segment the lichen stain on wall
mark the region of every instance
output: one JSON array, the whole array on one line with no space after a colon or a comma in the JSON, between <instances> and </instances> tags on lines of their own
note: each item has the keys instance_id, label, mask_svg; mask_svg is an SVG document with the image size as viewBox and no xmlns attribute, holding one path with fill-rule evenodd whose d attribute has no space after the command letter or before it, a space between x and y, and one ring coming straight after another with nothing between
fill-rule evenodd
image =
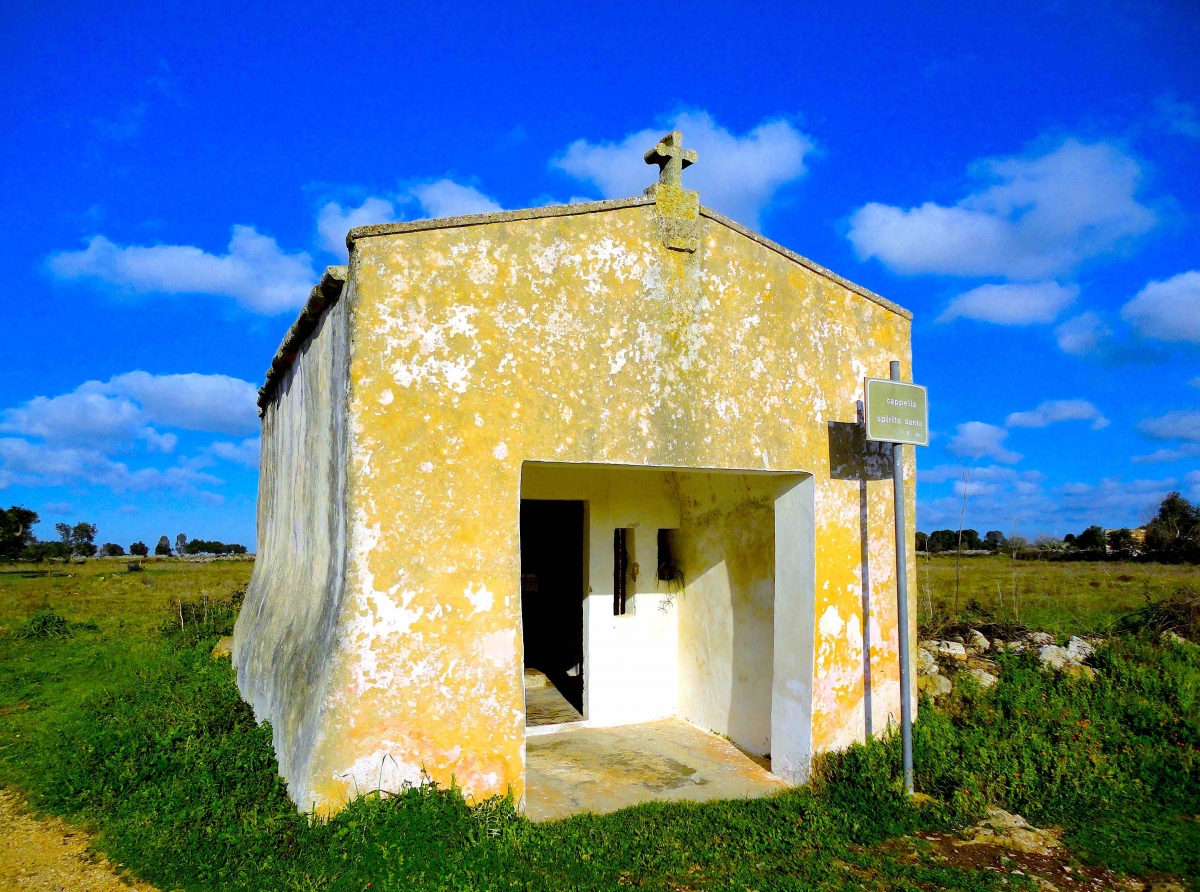
<instances>
[{"instance_id":1,"label":"lichen stain on wall","mask_svg":"<svg viewBox=\"0 0 1200 892\"><path fill-rule=\"evenodd\" d=\"M337 652L325 702L323 731L312 761L310 786L319 807L335 807L358 792L428 777L446 785L453 778L470 798L523 791L524 725L521 666L518 528L521 462L527 459L721 468L810 469L818 478L817 616L832 608L843 621L837 634L819 633L814 741L818 749L843 745L861 734L848 716L861 709L861 661L845 631L860 608L859 491L854 483L829 479L827 420L853 420L864 374L886 375L888 359L908 360L909 321L715 222L705 221L700 250L691 255L667 250L658 242L653 206L362 238L354 251L349 420L350 565ZM885 580L890 544L890 488L870 485L868 521L873 580ZM881 683L895 676L888 634L874 637Z\"/></svg>"}]
</instances>

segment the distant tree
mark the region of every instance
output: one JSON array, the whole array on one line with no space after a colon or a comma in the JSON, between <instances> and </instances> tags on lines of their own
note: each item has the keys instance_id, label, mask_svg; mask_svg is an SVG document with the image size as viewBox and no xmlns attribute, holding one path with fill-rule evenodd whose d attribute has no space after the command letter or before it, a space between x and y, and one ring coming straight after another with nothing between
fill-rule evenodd
<instances>
[{"instance_id":1,"label":"distant tree","mask_svg":"<svg viewBox=\"0 0 1200 892\"><path fill-rule=\"evenodd\" d=\"M1200 510L1178 492L1171 492L1163 499L1155 516L1146 526L1146 548L1150 551L1173 551L1200 546Z\"/></svg>"},{"instance_id":2,"label":"distant tree","mask_svg":"<svg viewBox=\"0 0 1200 892\"><path fill-rule=\"evenodd\" d=\"M1068 533L1063 538L1063 543L1070 548L1078 548L1077 538L1074 534Z\"/></svg>"},{"instance_id":3,"label":"distant tree","mask_svg":"<svg viewBox=\"0 0 1200 892\"><path fill-rule=\"evenodd\" d=\"M1104 528L1098 525L1091 525L1076 538L1076 547L1085 550L1096 550L1103 549L1106 544L1106 537Z\"/></svg>"},{"instance_id":4,"label":"distant tree","mask_svg":"<svg viewBox=\"0 0 1200 892\"><path fill-rule=\"evenodd\" d=\"M1106 538L1108 548L1115 552L1132 551L1136 543L1132 531L1127 528L1108 530Z\"/></svg>"},{"instance_id":5,"label":"distant tree","mask_svg":"<svg viewBox=\"0 0 1200 892\"><path fill-rule=\"evenodd\" d=\"M956 530L943 529L935 531L929 535L929 550L934 553L953 551L957 548L958 535Z\"/></svg>"},{"instance_id":6,"label":"distant tree","mask_svg":"<svg viewBox=\"0 0 1200 892\"><path fill-rule=\"evenodd\" d=\"M12 506L7 509L0 509L0 560L12 561L20 557L23 552L36 541L32 527L41 521L36 512L20 506Z\"/></svg>"},{"instance_id":7,"label":"distant tree","mask_svg":"<svg viewBox=\"0 0 1200 892\"><path fill-rule=\"evenodd\" d=\"M1018 535L1012 535L1007 540L1006 547L1010 552L1015 551L1019 551L1029 547L1030 543L1025 537Z\"/></svg>"},{"instance_id":8,"label":"distant tree","mask_svg":"<svg viewBox=\"0 0 1200 892\"><path fill-rule=\"evenodd\" d=\"M1036 537L1034 543L1039 550L1051 552L1059 552L1067 549L1063 540L1051 535L1043 534Z\"/></svg>"},{"instance_id":9,"label":"distant tree","mask_svg":"<svg viewBox=\"0 0 1200 892\"><path fill-rule=\"evenodd\" d=\"M139 557L144 557L149 554L149 550L145 543L140 541L137 541L130 545L129 550L130 554Z\"/></svg>"},{"instance_id":10,"label":"distant tree","mask_svg":"<svg viewBox=\"0 0 1200 892\"><path fill-rule=\"evenodd\" d=\"M72 556L89 557L95 556L98 548L93 543L98 529L95 525L84 522L77 523L73 526L60 522L54 526L59 535L64 559L68 559Z\"/></svg>"},{"instance_id":11,"label":"distant tree","mask_svg":"<svg viewBox=\"0 0 1200 892\"><path fill-rule=\"evenodd\" d=\"M919 531L915 534L915 542L916 550L920 552L924 552L928 550L929 535L923 532Z\"/></svg>"},{"instance_id":12,"label":"distant tree","mask_svg":"<svg viewBox=\"0 0 1200 892\"><path fill-rule=\"evenodd\" d=\"M987 531L984 537L984 546L989 549L995 551L1001 550L1005 547L1007 540L1003 533L998 530Z\"/></svg>"},{"instance_id":13,"label":"distant tree","mask_svg":"<svg viewBox=\"0 0 1200 892\"><path fill-rule=\"evenodd\" d=\"M977 531L973 529L963 529L961 532L961 546L963 551L974 550L982 550L984 545Z\"/></svg>"},{"instance_id":14,"label":"distant tree","mask_svg":"<svg viewBox=\"0 0 1200 892\"><path fill-rule=\"evenodd\" d=\"M160 537L154 552L156 556L170 556L173 552L168 537L164 535Z\"/></svg>"},{"instance_id":15,"label":"distant tree","mask_svg":"<svg viewBox=\"0 0 1200 892\"><path fill-rule=\"evenodd\" d=\"M187 547L188 541L186 534L181 533L176 536L174 549L177 556L185 555Z\"/></svg>"},{"instance_id":16,"label":"distant tree","mask_svg":"<svg viewBox=\"0 0 1200 892\"><path fill-rule=\"evenodd\" d=\"M95 556L97 549L94 542L98 530L96 526L82 521L72 528L72 535L75 553L80 556L89 557Z\"/></svg>"},{"instance_id":17,"label":"distant tree","mask_svg":"<svg viewBox=\"0 0 1200 892\"><path fill-rule=\"evenodd\" d=\"M35 540L24 549L19 556L19 560L39 563L52 559L64 559L68 554L67 548L60 542Z\"/></svg>"},{"instance_id":18,"label":"distant tree","mask_svg":"<svg viewBox=\"0 0 1200 892\"><path fill-rule=\"evenodd\" d=\"M100 547L99 552L100 556L105 557L113 557L125 555L125 550L121 545L114 543L105 543Z\"/></svg>"},{"instance_id":19,"label":"distant tree","mask_svg":"<svg viewBox=\"0 0 1200 892\"><path fill-rule=\"evenodd\" d=\"M186 553L190 555L207 554L219 555L234 554L243 554L247 552L246 546L232 543L228 544L217 541L195 539L189 541L185 547Z\"/></svg>"}]
</instances>

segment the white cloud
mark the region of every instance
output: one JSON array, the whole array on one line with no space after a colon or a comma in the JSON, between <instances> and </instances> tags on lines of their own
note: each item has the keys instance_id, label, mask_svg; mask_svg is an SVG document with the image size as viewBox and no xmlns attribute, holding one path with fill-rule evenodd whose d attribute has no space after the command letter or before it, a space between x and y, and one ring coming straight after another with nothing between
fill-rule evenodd
<instances>
[{"instance_id":1,"label":"white cloud","mask_svg":"<svg viewBox=\"0 0 1200 892\"><path fill-rule=\"evenodd\" d=\"M1200 344L1200 271L1187 271L1166 280L1149 282L1121 311L1122 318L1129 323L1144 337L1173 342L1185 342Z\"/></svg>"},{"instance_id":2,"label":"white cloud","mask_svg":"<svg viewBox=\"0 0 1200 892\"><path fill-rule=\"evenodd\" d=\"M22 438L0 438L0 460L7 482L30 486L67 486L83 484L103 485L119 492L158 489L172 489L184 492L194 492L197 486L222 483L221 479L184 464L163 469L147 468L131 471L126 464L112 460L98 449L63 446L31 442Z\"/></svg>"},{"instance_id":3,"label":"white cloud","mask_svg":"<svg viewBox=\"0 0 1200 892\"><path fill-rule=\"evenodd\" d=\"M109 457L112 451L128 451L140 443L147 452L168 453L174 451L179 441L174 433L158 431L151 423L191 430L243 434L257 429L254 386L230 376L191 374L157 376L139 371L115 376L106 382L89 381L70 393L55 397L36 397L18 407L0 411L0 430L20 436L0 439L0 488L18 482L29 486L102 485L117 491L168 489L219 499L197 487L223 482L200 470L211 458L180 459L175 467L134 469ZM237 443L214 444L211 453L252 467L257 455L257 437Z\"/></svg>"},{"instance_id":4,"label":"white cloud","mask_svg":"<svg viewBox=\"0 0 1200 892\"><path fill-rule=\"evenodd\" d=\"M93 444L148 437L148 433L139 407L128 399L78 390L72 393L52 398L41 396L33 398L18 408L7 409L0 413L0 431L67 443Z\"/></svg>"},{"instance_id":5,"label":"white cloud","mask_svg":"<svg viewBox=\"0 0 1200 892\"><path fill-rule=\"evenodd\" d=\"M394 222L402 218L396 207L416 201L420 209L415 219L448 217L495 212L503 209L498 203L477 188L445 178L438 180L413 184L391 197L372 196L367 198L357 207L346 207L335 201L328 202L318 211L317 228L321 247L345 260L348 255L345 239L350 229L360 226Z\"/></svg>"},{"instance_id":6,"label":"white cloud","mask_svg":"<svg viewBox=\"0 0 1200 892\"><path fill-rule=\"evenodd\" d=\"M1054 330L1058 345L1066 354L1078 357L1094 356L1100 354L1111 338L1112 332L1096 313L1088 311L1063 323Z\"/></svg>"},{"instance_id":7,"label":"white cloud","mask_svg":"<svg viewBox=\"0 0 1200 892\"><path fill-rule=\"evenodd\" d=\"M89 445L111 450L141 439L153 451L170 453L178 441L174 434L160 432L149 425L156 424L186 429L236 434L257 430L256 389L248 382L227 376L194 374L158 375L137 371L115 376L106 382L88 381L71 393L50 398L39 395L21 406L0 412L0 430L59 443Z\"/></svg>"},{"instance_id":8,"label":"white cloud","mask_svg":"<svg viewBox=\"0 0 1200 892\"><path fill-rule=\"evenodd\" d=\"M450 179L441 179L436 181L411 186L408 191L418 202L427 217L438 218L497 212L503 209L499 204L476 188L458 183Z\"/></svg>"},{"instance_id":9,"label":"white cloud","mask_svg":"<svg viewBox=\"0 0 1200 892\"><path fill-rule=\"evenodd\" d=\"M1147 419L1138 424L1138 430L1155 439L1164 440L1176 439L1200 443L1200 410L1176 410L1157 417Z\"/></svg>"},{"instance_id":10,"label":"white cloud","mask_svg":"<svg viewBox=\"0 0 1200 892\"><path fill-rule=\"evenodd\" d=\"M986 284L973 289L953 299L936 321L943 324L959 317L1006 325L1022 325L1053 322L1061 312L1075 301L1080 290L1076 285L1061 285L1051 280L1029 284Z\"/></svg>"},{"instance_id":11,"label":"white cloud","mask_svg":"<svg viewBox=\"0 0 1200 892\"><path fill-rule=\"evenodd\" d=\"M346 258L348 254L345 238L350 229L361 226L393 222L397 219L392 202L386 199L377 197L368 197L359 207L347 208L336 202L329 202L320 209L317 220L317 226L321 247L330 252Z\"/></svg>"},{"instance_id":12,"label":"white cloud","mask_svg":"<svg viewBox=\"0 0 1200 892\"><path fill-rule=\"evenodd\" d=\"M1011 413L1006 420L1006 427L1017 427L1040 428L1059 422L1080 420L1091 421L1092 430L1099 430L1108 426L1110 422L1092 403L1080 399L1047 401L1040 404L1034 410Z\"/></svg>"},{"instance_id":13,"label":"white cloud","mask_svg":"<svg viewBox=\"0 0 1200 892\"><path fill-rule=\"evenodd\" d=\"M73 507L70 503L64 502L50 502L43 505L41 513L49 515L60 516L64 516L69 514L73 511Z\"/></svg>"},{"instance_id":14,"label":"white cloud","mask_svg":"<svg viewBox=\"0 0 1200 892\"><path fill-rule=\"evenodd\" d=\"M259 464L261 447L261 437L246 438L239 443L221 442L215 442L209 447L209 451L214 455L225 460L251 468L257 468Z\"/></svg>"},{"instance_id":15,"label":"white cloud","mask_svg":"<svg viewBox=\"0 0 1200 892\"><path fill-rule=\"evenodd\" d=\"M197 373L153 375L143 371L135 371L115 376L105 383L91 382L80 387L130 397L140 402L145 418L149 421L183 429L245 435L258 429L257 388L249 382L226 375Z\"/></svg>"},{"instance_id":16,"label":"white cloud","mask_svg":"<svg viewBox=\"0 0 1200 892\"><path fill-rule=\"evenodd\" d=\"M1083 261L1118 248L1156 225L1156 213L1133 197L1143 176L1138 162L1111 143L1086 144L1070 138L1055 149L1041 156L983 159L972 164L970 175L988 184L949 207L930 202L908 209L872 202L851 214L849 237L861 259L876 258L897 272L974 276L998 275L1017 280L1029 280L1070 272Z\"/></svg>"},{"instance_id":17,"label":"white cloud","mask_svg":"<svg viewBox=\"0 0 1200 892\"><path fill-rule=\"evenodd\" d=\"M965 526L979 530L1000 529L1007 534L1013 531L1029 536L1044 532L1059 534L1078 531L1091 524L1099 524L1106 527L1135 526L1145 521L1165 494L1180 485L1176 478L1126 481L1119 477L1104 478L1097 482L1070 481L1047 490L1044 476L1035 471L1022 472L993 466L975 469L966 509ZM953 494L929 500L922 499L918 506L919 528L926 530L957 526L962 500L962 484L956 467L949 467L944 479L956 481ZM1195 481L1187 480L1194 486L1200 486L1200 474Z\"/></svg>"},{"instance_id":18,"label":"white cloud","mask_svg":"<svg viewBox=\"0 0 1200 892\"><path fill-rule=\"evenodd\" d=\"M814 142L785 119L766 120L741 137L718 125L707 112L680 112L663 120L663 125L631 133L618 142L592 143L580 138L551 164L576 178L593 183L605 198L623 198L641 194L643 189L656 181L657 169L645 163L643 156L665 132L676 128L684 134L685 146L698 151L698 162L684 174L685 186L699 190L702 203L748 226L758 228L761 213L782 186L806 174L805 156L814 150Z\"/></svg>"},{"instance_id":19,"label":"white cloud","mask_svg":"<svg viewBox=\"0 0 1200 892\"><path fill-rule=\"evenodd\" d=\"M1009 432L1004 428L977 421L958 424L956 433L947 444L947 450L953 454L966 458L990 457L1001 463L1010 464L1020 460L1021 455L1006 448L1003 443Z\"/></svg>"},{"instance_id":20,"label":"white cloud","mask_svg":"<svg viewBox=\"0 0 1200 892\"><path fill-rule=\"evenodd\" d=\"M1167 463L1200 456L1200 443L1184 443L1178 447L1172 448L1161 448L1149 454L1134 456L1130 459L1133 464Z\"/></svg>"},{"instance_id":21,"label":"white cloud","mask_svg":"<svg viewBox=\"0 0 1200 892\"><path fill-rule=\"evenodd\" d=\"M1193 378L1188 381L1188 384L1193 387L1200 388L1200 376L1196 376L1198 377Z\"/></svg>"},{"instance_id":22,"label":"white cloud","mask_svg":"<svg viewBox=\"0 0 1200 892\"><path fill-rule=\"evenodd\" d=\"M316 278L310 256L303 252L289 254L281 250L273 238L260 234L252 226L233 226L227 253L222 255L210 254L197 247L180 245L120 246L100 235L94 236L84 250L53 253L48 260L50 271L61 279L96 279L137 293L206 294L230 297L254 312L273 314L302 306Z\"/></svg>"}]
</instances>

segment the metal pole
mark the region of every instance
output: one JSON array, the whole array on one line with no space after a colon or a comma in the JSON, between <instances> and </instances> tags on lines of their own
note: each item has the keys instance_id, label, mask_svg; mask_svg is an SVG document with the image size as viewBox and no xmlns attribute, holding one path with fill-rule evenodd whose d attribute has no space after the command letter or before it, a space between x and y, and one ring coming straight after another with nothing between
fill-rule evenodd
<instances>
[{"instance_id":1,"label":"metal pole","mask_svg":"<svg viewBox=\"0 0 1200 892\"><path fill-rule=\"evenodd\" d=\"M910 795L914 792L914 775L913 766L911 689L907 562L907 545L902 444L892 443L894 486L894 505L896 548L897 596L900 672L901 720L901 730L904 782L905 792ZM891 361L890 366L890 376L893 381L901 381L899 361Z\"/></svg>"}]
</instances>

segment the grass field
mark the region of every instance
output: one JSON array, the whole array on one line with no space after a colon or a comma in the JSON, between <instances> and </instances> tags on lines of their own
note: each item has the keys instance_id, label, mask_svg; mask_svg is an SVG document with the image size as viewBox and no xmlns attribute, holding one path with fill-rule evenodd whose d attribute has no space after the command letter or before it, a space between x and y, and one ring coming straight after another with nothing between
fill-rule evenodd
<instances>
[{"instance_id":1,"label":"grass field","mask_svg":"<svg viewBox=\"0 0 1200 892\"><path fill-rule=\"evenodd\" d=\"M1174 875L1200 886L1200 649L1132 635L1117 636L1097 654L1098 681L1070 680L1042 673L1028 657L1004 656L1000 684L986 693L963 683L943 711L924 706L915 733L918 786L934 800L913 805L899 792L897 741L875 742L823 760L818 783L764 800L691 804L652 804L612 815L531 826L500 801L469 809L454 791L420 789L382 800L366 796L325 824L294 813L277 774L268 728L258 726L237 694L228 660L212 661L207 652L233 619L221 603L248 581L250 562L190 563L151 560L143 572L126 572L124 561L91 561L37 576L20 567L0 567L0 784L22 791L34 807L89 828L102 851L161 889L673 889L1035 889L1030 878L956 866L936 859L920 836L972 823L988 800L1064 830L1079 859L1139 876ZM1105 627L1113 618L1198 577L1196 568L1069 564L1018 566L1021 620L1062 634ZM1012 568L998 557L964 560L959 605L1010 619L989 589ZM953 560L939 556L927 564L935 622L953 608ZM27 637L29 617L47 610L69 622L60 637ZM185 628L179 629L179 597L185 602Z\"/></svg>"},{"instance_id":2,"label":"grass field","mask_svg":"<svg viewBox=\"0 0 1200 892\"><path fill-rule=\"evenodd\" d=\"M1200 587L1200 568L1187 564L1060 562L1019 560L998 556L963 556L959 573L958 613L965 617L1019 623L1063 637L1072 635L1101 634L1118 619L1145 605L1147 601L1164 598L1182 586ZM929 627L954 614L956 563L954 555L919 555L917 565L919 624Z\"/></svg>"}]
</instances>

